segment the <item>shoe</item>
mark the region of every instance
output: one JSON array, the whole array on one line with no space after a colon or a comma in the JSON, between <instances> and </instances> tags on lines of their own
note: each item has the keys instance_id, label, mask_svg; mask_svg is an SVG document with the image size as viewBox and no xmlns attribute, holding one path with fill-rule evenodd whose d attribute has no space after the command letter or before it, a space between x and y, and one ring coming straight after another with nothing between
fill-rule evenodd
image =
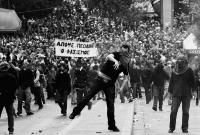
<instances>
[{"instance_id":1,"label":"shoe","mask_svg":"<svg viewBox=\"0 0 200 135\"><path fill-rule=\"evenodd\" d=\"M63 113L63 116L67 116L67 113Z\"/></svg>"},{"instance_id":2,"label":"shoe","mask_svg":"<svg viewBox=\"0 0 200 135\"><path fill-rule=\"evenodd\" d=\"M47 101L43 100L43 104L46 104L46 102Z\"/></svg>"},{"instance_id":3,"label":"shoe","mask_svg":"<svg viewBox=\"0 0 200 135\"><path fill-rule=\"evenodd\" d=\"M188 131L189 130L185 129L181 131L184 133L188 133Z\"/></svg>"},{"instance_id":4,"label":"shoe","mask_svg":"<svg viewBox=\"0 0 200 135\"><path fill-rule=\"evenodd\" d=\"M155 111L157 111L157 107L153 107L151 108Z\"/></svg>"},{"instance_id":5,"label":"shoe","mask_svg":"<svg viewBox=\"0 0 200 135\"><path fill-rule=\"evenodd\" d=\"M14 134L14 132L13 131L9 131L9 135Z\"/></svg>"},{"instance_id":6,"label":"shoe","mask_svg":"<svg viewBox=\"0 0 200 135\"><path fill-rule=\"evenodd\" d=\"M123 100L121 100L121 103L125 103L125 101Z\"/></svg>"},{"instance_id":7,"label":"shoe","mask_svg":"<svg viewBox=\"0 0 200 135\"><path fill-rule=\"evenodd\" d=\"M43 106L39 106L39 110L43 109Z\"/></svg>"},{"instance_id":8,"label":"shoe","mask_svg":"<svg viewBox=\"0 0 200 135\"><path fill-rule=\"evenodd\" d=\"M169 129L168 133L173 133L174 130L170 129Z\"/></svg>"},{"instance_id":9,"label":"shoe","mask_svg":"<svg viewBox=\"0 0 200 135\"><path fill-rule=\"evenodd\" d=\"M30 115L28 116L35 114L32 112L28 112L27 115Z\"/></svg>"},{"instance_id":10,"label":"shoe","mask_svg":"<svg viewBox=\"0 0 200 135\"><path fill-rule=\"evenodd\" d=\"M15 114L19 117L23 116L21 115L23 114L18 112Z\"/></svg>"},{"instance_id":11,"label":"shoe","mask_svg":"<svg viewBox=\"0 0 200 135\"><path fill-rule=\"evenodd\" d=\"M133 102L133 99L131 99L130 98L129 103Z\"/></svg>"},{"instance_id":12,"label":"shoe","mask_svg":"<svg viewBox=\"0 0 200 135\"><path fill-rule=\"evenodd\" d=\"M70 119L74 119L76 115L73 113L71 113L69 117Z\"/></svg>"},{"instance_id":13,"label":"shoe","mask_svg":"<svg viewBox=\"0 0 200 135\"><path fill-rule=\"evenodd\" d=\"M120 131L116 126L114 127L108 127L108 130L112 130L114 132L120 132Z\"/></svg>"},{"instance_id":14,"label":"shoe","mask_svg":"<svg viewBox=\"0 0 200 135\"><path fill-rule=\"evenodd\" d=\"M159 111L163 111L163 109L161 108L159 108Z\"/></svg>"},{"instance_id":15,"label":"shoe","mask_svg":"<svg viewBox=\"0 0 200 135\"><path fill-rule=\"evenodd\" d=\"M88 104L88 110L91 110L92 106L92 103L90 101Z\"/></svg>"}]
</instances>

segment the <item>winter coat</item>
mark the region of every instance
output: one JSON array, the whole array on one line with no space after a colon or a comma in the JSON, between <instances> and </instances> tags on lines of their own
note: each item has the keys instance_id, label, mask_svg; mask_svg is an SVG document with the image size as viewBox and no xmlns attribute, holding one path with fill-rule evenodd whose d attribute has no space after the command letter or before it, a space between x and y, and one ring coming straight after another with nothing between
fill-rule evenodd
<instances>
[{"instance_id":1,"label":"winter coat","mask_svg":"<svg viewBox=\"0 0 200 135\"><path fill-rule=\"evenodd\" d=\"M15 93L18 85L17 86L17 81L15 77L15 76L8 72L1 72L0 75L0 104L12 104L14 101L15 97Z\"/></svg>"}]
</instances>

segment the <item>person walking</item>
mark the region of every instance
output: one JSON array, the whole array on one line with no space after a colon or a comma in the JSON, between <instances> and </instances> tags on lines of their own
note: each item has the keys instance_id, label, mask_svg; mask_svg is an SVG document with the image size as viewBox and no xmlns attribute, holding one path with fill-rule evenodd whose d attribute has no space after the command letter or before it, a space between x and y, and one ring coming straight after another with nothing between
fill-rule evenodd
<instances>
[{"instance_id":1,"label":"person walking","mask_svg":"<svg viewBox=\"0 0 200 135\"><path fill-rule=\"evenodd\" d=\"M155 68L150 79L150 84L153 83L153 105L152 109L155 111L157 111L157 103L159 100L159 111L163 111L162 107L163 105L163 101L164 89L164 85L166 80L169 80L169 76L164 70L164 65L163 67L162 63L159 63Z\"/></svg>"},{"instance_id":2,"label":"person walking","mask_svg":"<svg viewBox=\"0 0 200 135\"><path fill-rule=\"evenodd\" d=\"M106 98L107 108L108 126L108 130L115 131L113 132L118 132L120 131L117 127L115 123L114 112L115 89L115 82L117 79L120 73L123 72L125 75L128 75L128 64L130 60L129 54L130 50L130 48L128 45L124 44L123 46L122 44L121 51L119 52L114 52L110 54L107 56L107 60L99 72L97 77L95 78L93 83L88 94L73 110L69 117L70 119L74 119L82 110L88 103L92 97L93 98L100 90L103 90L105 94ZM121 91L127 81L127 76L126 77L126 78L120 89Z\"/></svg>"},{"instance_id":3,"label":"person walking","mask_svg":"<svg viewBox=\"0 0 200 135\"><path fill-rule=\"evenodd\" d=\"M13 134L14 130L14 117L13 104L15 97L15 93L18 86L17 84L17 80L16 80L15 76L8 71L10 67L10 66L7 62L3 62L1 63L0 64L0 117L2 112L2 111L4 107L5 107L8 118L8 128L9 134ZM9 81L9 86L8 84Z\"/></svg>"},{"instance_id":4,"label":"person walking","mask_svg":"<svg viewBox=\"0 0 200 135\"><path fill-rule=\"evenodd\" d=\"M56 103L58 103L58 104L61 109L61 115L62 113L64 117L65 116L67 115L67 98L71 91L71 80L70 76L68 72L68 68L69 69L65 63L60 63L57 74L55 80L56 97L55 98Z\"/></svg>"},{"instance_id":5,"label":"person walking","mask_svg":"<svg viewBox=\"0 0 200 135\"><path fill-rule=\"evenodd\" d=\"M19 77L20 89L18 91L18 110L17 115L20 116L22 115L22 103L23 105L24 95L25 97L25 104L24 108L26 111L27 115L31 115L35 114L31 111L31 98L32 100L31 93L31 87L33 87L34 83L34 75L31 68L32 68L30 64L31 63L27 61L23 63L23 66L19 73Z\"/></svg>"},{"instance_id":6,"label":"person walking","mask_svg":"<svg viewBox=\"0 0 200 135\"><path fill-rule=\"evenodd\" d=\"M175 67L174 71L172 73L169 85L169 89L168 90L170 94L171 97L172 95L172 102L170 118L169 129L168 133L173 133L176 127L176 120L178 109L181 103L182 103L182 128L181 126L183 133L188 133L188 127L189 115L190 103L192 96L193 93L195 89L195 80L194 73L192 69L188 67L188 62L187 57L186 57L183 55L179 56L178 56Z\"/></svg>"}]
</instances>

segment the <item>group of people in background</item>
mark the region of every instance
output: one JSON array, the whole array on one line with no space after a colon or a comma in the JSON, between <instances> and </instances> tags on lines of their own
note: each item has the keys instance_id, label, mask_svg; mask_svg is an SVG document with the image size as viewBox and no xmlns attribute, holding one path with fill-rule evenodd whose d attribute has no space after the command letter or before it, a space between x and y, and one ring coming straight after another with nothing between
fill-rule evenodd
<instances>
[{"instance_id":1,"label":"group of people in background","mask_svg":"<svg viewBox=\"0 0 200 135\"><path fill-rule=\"evenodd\" d=\"M199 71L194 72L195 81L198 87L193 88L193 72L184 64L189 62L184 58L177 59L177 55L184 52L182 49L182 42L188 35L186 26L178 26L171 29L162 30L159 22L154 19L150 18L136 22L134 26L124 26L111 20L111 26L104 19L97 15L99 11L95 9L91 12L84 10L81 2L74 2L64 1L62 6L56 8L54 12L50 14L45 18L36 20L30 24L24 19L22 30L13 34L6 34L0 35L0 88L0 96L5 95L5 97L0 99L0 113L5 105L8 116L9 131L11 135L14 130L14 121L13 116L20 117L22 114L23 107L27 115L34 115L31 109L31 105L33 94L35 103L41 110L46 101L45 96L47 92L47 99L54 99L61 109L61 114L67 116L67 99L70 94L72 100L70 104L77 105L70 116L73 119L76 115L80 115L81 111L86 104L90 110L92 106L91 98L96 99L102 99L106 100L108 109L108 120L109 130L119 131L115 124L113 108L114 98L119 95L122 104L125 102L125 96L130 103L136 98L142 98L142 87L144 88L146 105L153 99L154 99L152 108L154 111L163 110L163 96L165 96L169 84L169 94L176 98L172 103L172 112L170 118L170 128L169 132L175 131L175 121L178 107L182 101L183 105L183 124L182 128L185 133L188 129L189 109L189 99L184 96L191 96L188 92L190 88L195 89L199 89ZM94 58L55 57L54 42L55 38L62 39L86 42L91 41L95 43L98 50L98 56ZM123 49L128 50L130 60L126 71L118 64L124 62L121 58L121 54L116 53ZM114 62L116 69L120 67L119 71L124 71L120 74L111 70L114 74L110 76L106 71L110 71L106 64L108 59ZM16 98L18 102L17 108L13 108L13 103ZM181 95L180 88L187 91ZM8 86L6 82L9 82L9 86L8 91L4 91ZM114 87L115 93L111 93ZM97 82L93 83L95 77ZM107 85L109 80L113 81ZM177 61L181 66L177 66ZM129 81L123 82L128 78ZM179 84L177 87L173 84ZM97 90L93 87L99 87ZM125 44L124 48L121 46Z\"/></svg>"}]
</instances>

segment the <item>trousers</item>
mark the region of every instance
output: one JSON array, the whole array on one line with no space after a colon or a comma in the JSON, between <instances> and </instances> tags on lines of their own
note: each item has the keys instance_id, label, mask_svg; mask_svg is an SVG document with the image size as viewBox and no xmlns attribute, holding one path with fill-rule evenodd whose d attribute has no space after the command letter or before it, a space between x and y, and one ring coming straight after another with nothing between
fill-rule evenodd
<instances>
[{"instance_id":1,"label":"trousers","mask_svg":"<svg viewBox=\"0 0 200 135\"><path fill-rule=\"evenodd\" d=\"M1 104L0 102L0 117L1 115L4 107L5 107L8 118L8 130L9 132L13 132L14 130L14 121L13 108L13 104L7 104L9 105L5 104Z\"/></svg>"},{"instance_id":2,"label":"trousers","mask_svg":"<svg viewBox=\"0 0 200 135\"><path fill-rule=\"evenodd\" d=\"M189 115L189 111L190 105L191 97L187 96L189 97L173 97L172 102L171 110L170 119L170 129L175 130L176 124L176 120L178 109L181 103L182 103L182 128L181 126L182 130L187 130L188 128Z\"/></svg>"},{"instance_id":3,"label":"trousers","mask_svg":"<svg viewBox=\"0 0 200 135\"><path fill-rule=\"evenodd\" d=\"M114 127L115 126L114 109L115 92L115 87L114 83L109 82L105 82L101 77L98 77L94 79L89 92L83 99L73 110L73 114L76 115L80 114L80 113L85 106L87 105L90 100L91 99L101 90L103 90L105 94L106 97L107 109L108 126L110 127Z\"/></svg>"}]
</instances>

